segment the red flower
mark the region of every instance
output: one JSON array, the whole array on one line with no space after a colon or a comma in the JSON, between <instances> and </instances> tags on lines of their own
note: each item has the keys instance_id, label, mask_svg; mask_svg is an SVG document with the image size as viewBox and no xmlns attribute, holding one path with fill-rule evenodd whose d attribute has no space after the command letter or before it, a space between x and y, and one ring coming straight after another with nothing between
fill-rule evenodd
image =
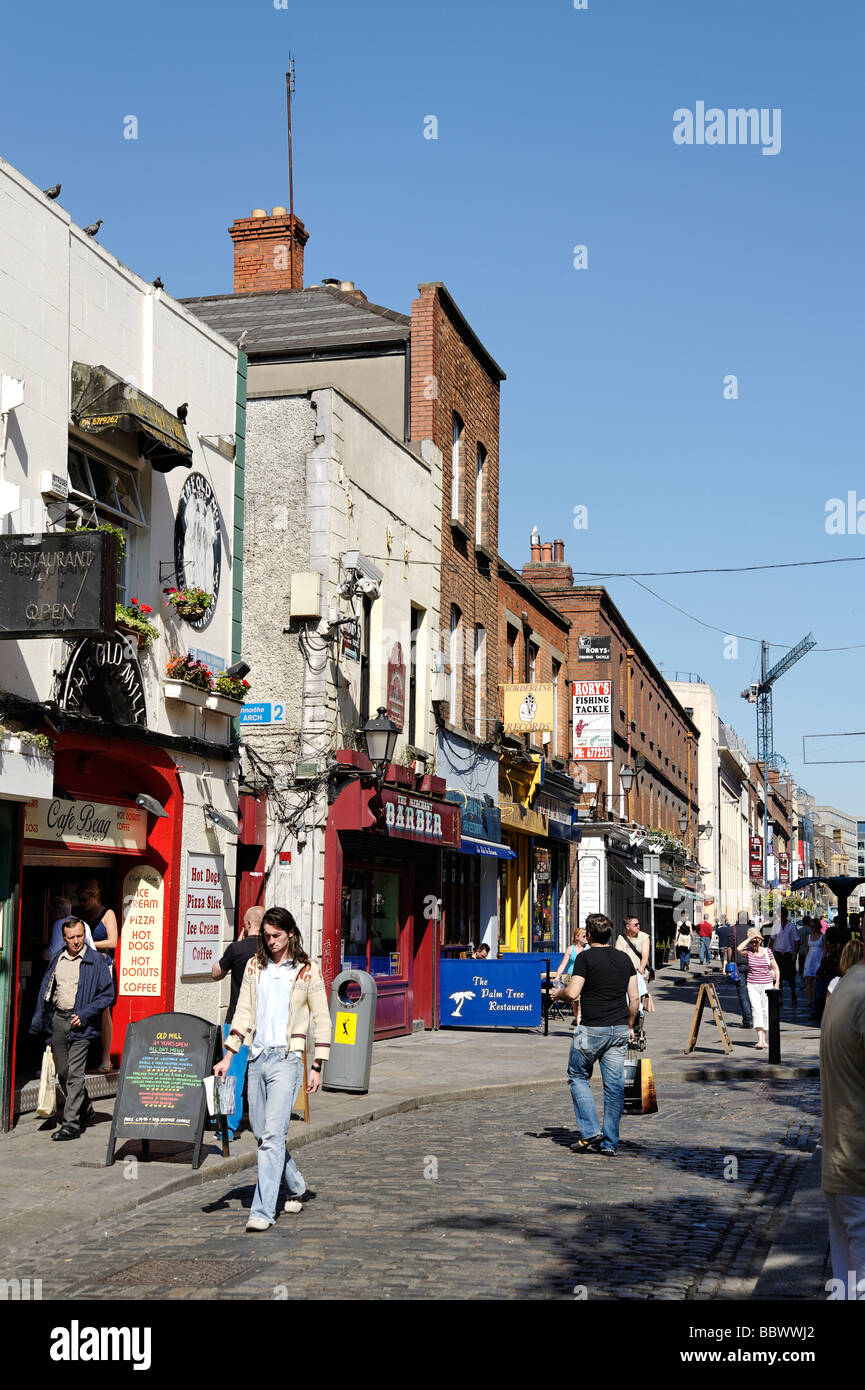
<instances>
[{"instance_id":1,"label":"red flower","mask_svg":"<svg viewBox=\"0 0 865 1390\"><path fill-rule=\"evenodd\" d=\"M140 606L141 612L147 615L152 614L153 610L151 606L144 604Z\"/></svg>"},{"instance_id":2,"label":"red flower","mask_svg":"<svg viewBox=\"0 0 865 1390\"><path fill-rule=\"evenodd\" d=\"M131 604L135 607L138 603L138 602L137 598L133 597L131 600Z\"/></svg>"}]
</instances>

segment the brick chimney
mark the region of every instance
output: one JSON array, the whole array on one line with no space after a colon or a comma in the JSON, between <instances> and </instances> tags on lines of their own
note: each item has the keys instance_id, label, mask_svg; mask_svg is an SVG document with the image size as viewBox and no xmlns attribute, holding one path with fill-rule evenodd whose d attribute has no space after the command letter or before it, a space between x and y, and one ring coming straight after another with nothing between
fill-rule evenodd
<instances>
[{"instance_id":1,"label":"brick chimney","mask_svg":"<svg viewBox=\"0 0 865 1390\"><path fill-rule=\"evenodd\" d=\"M531 562L522 567L522 576L543 594L556 590L569 589L573 587L573 571L564 558L564 542L561 540L542 542L536 527L531 534Z\"/></svg>"},{"instance_id":2,"label":"brick chimney","mask_svg":"<svg viewBox=\"0 0 865 1390\"><path fill-rule=\"evenodd\" d=\"M269 216L265 209L253 209L250 217L236 220L229 230L234 246L234 294L303 288L303 262L308 233L299 219L291 217L285 207L274 207Z\"/></svg>"}]
</instances>

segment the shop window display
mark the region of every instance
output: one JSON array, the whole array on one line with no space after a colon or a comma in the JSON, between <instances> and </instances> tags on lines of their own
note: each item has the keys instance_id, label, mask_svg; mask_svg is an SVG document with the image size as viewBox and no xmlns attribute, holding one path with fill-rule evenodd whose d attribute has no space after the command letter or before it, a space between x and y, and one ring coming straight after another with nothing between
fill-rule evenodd
<instances>
[{"instance_id":1,"label":"shop window display","mask_svg":"<svg viewBox=\"0 0 865 1390\"><path fill-rule=\"evenodd\" d=\"M400 921L399 917L400 879L398 874L358 869L347 870L343 874L341 951L343 968L364 970L376 977L395 977L404 974L400 957Z\"/></svg>"}]
</instances>

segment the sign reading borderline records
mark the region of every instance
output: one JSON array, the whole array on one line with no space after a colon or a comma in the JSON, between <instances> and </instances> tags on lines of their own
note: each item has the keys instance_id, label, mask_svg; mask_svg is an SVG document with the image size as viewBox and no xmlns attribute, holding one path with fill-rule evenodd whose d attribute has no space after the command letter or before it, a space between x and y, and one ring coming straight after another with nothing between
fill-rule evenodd
<instances>
[{"instance_id":1,"label":"sign reading borderline records","mask_svg":"<svg viewBox=\"0 0 865 1390\"><path fill-rule=\"evenodd\" d=\"M212 966L219 953L225 895L224 856L187 853L182 969L182 975L210 975Z\"/></svg>"},{"instance_id":2,"label":"sign reading borderline records","mask_svg":"<svg viewBox=\"0 0 865 1390\"><path fill-rule=\"evenodd\" d=\"M163 875L155 868L144 864L131 867L124 878L122 892L122 923L117 962L118 996L160 996L162 991L163 965L163 916L164 892Z\"/></svg>"},{"instance_id":3,"label":"sign reading borderline records","mask_svg":"<svg viewBox=\"0 0 865 1390\"><path fill-rule=\"evenodd\" d=\"M104 848L123 854L143 854L146 843L146 813L137 807L106 804L83 800L49 799L28 800L24 810L24 839L50 844L61 844L74 849Z\"/></svg>"},{"instance_id":4,"label":"sign reading borderline records","mask_svg":"<svg viewBox=\"0 0 865 1390\"><path fill-rule=\"evenodd\" d=\"M240 726L268 726L286 723L286 702L248 702L243 705L238 716Z\"/></svg>"},{"instance_id":5,"label":"sign reading borderline records","mask_svg":"<svg viewBox=\"0 0 865 1390\"><path fill-rule=\"evenodd\" d=\"M441 1008L440 1027L537 1027L542 1021L542 1008L539 967L536 962L523 960L511 962L505 957L493 960L441 960L440 965L440 992Z\"/></svg>"},{"instance_id":6,"label":"sign reading borderline records","mask_svg":"<svg viewBox=\"0 0 865 1390\"><path fill-rule=\"evenodd\" d=\"M573 758L577 761L611 761L613 756L612 735L612 712L613 682L609 680L572 681L573 725Z\"/></svg>"},{"instance_id":7,"label":"sign reading borderline records","mask_svg":"<svg viewBox=\"0 0 865 1390\"><path fill-rule=\"evenodd\" d=\"M113 1165L117 1140L140 1139L146 1155L151 1139L193 1146L192 1168L199 1167L207 1109L203 1079L210 1074L222 1044L218 1026L196 1016L178 1013L152 1015L127 1026L105 1166Z\"/></svg>"},{"instance_id":8,"label":"sign reading borderline records","mask_svg":"<svg viewBox=\"0 0 865 1390\"><path fill-rule=\"evenodd\" d=\"M499 688L503 693L503 720L506 733L525 734L535 732L551 732L553 727L554 684L546 683L516 684L500 684Z\"/></svg>"}]
</instances>

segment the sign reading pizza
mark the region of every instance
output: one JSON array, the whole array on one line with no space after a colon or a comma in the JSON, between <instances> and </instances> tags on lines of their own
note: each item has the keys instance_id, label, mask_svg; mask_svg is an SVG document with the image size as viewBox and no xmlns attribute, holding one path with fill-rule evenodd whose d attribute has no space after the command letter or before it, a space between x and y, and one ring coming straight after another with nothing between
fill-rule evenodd
<instances>
[{"instance_id":1,"label":"sign reading pizza","mask_svg":"<svg viewBox=\"0 0 865 1390\"><path fill-rule=\"evenodd\" d=\"M613 756L612 723L612 696L613 682L609 680L585 681L572 681L573 725L573 758L578 761L611 761Z\"/></svg>"}]
</instances>

